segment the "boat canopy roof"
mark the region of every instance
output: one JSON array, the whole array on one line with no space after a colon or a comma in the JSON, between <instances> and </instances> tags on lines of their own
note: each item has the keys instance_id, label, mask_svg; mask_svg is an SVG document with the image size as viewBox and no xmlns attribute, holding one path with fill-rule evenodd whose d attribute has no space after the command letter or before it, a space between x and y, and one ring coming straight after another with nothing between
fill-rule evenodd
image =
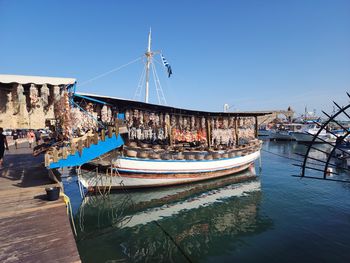
<instances>
[{"instance_id":1,"label":"boat canopy roof","mask_svg":"<svg viewBox=\"0 0 350 263\"><path fill-rule=\"evenodd\" d=\"M0 83L9 84L13 83L24 84L32 84L41 85L45 84L54 85L72 85L76 83L76 79L72 78L66 78L37 76L33 76L15 75L10 75L0 74Z\"/></svg>"},{"instance_id":2,"label":"boat canopy roof","mask_svg":"<svg viewBox=\"0 0 350 263\"><path fill-rule=\"evenodd\" d=\"M110 105L116 107L120 110L124 110L132 108L134 109L155 111L159 111L166 112L174 114L188 115L209 116L215 116L238 117L247 117L262 116L272 114L272 112L266 111L257 111L235 112L211 112L194 110L177 108L168 106L146 103L138 101L106 96L79 92L80 93L75 93L75 100L79 101L84 99L89 100L93 102Z\"/></svg>"}]
</instances>

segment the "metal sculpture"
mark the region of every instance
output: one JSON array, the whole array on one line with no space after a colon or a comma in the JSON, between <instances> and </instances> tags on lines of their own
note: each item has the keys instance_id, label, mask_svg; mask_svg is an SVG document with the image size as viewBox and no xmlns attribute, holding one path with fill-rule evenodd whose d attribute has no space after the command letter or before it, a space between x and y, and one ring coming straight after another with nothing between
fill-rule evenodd
<instances>
[{"instance_id":1,"label":"metal sculpture","mask_svg":"<svg viewBox=\"0 0 350 263\"><path fill-rule=\"evenodd\" d=\"M328 118L322 124L316 121L313 122L320 128L315 135L309 134L313 136L311 142L307 146L306 154L296 154L304 158L301 164L293 164L301 168L300 175L295 175L296 177L327 180L332 181L346 182L350 183L350 179L345 179L332 176L341 174L333 170L337 170L343 171L349 173L350 171L349 167L342 165L346 159L350 159L350 151L347 151L341 146L349 142L350 129L346 127L336 119L342 116L350 120L350 116L346 111L350 108L350 104L342 107L333 101L336 110L338 111L330 115L323 111L322 112ZM336 138L334 142L327 141L323 138L319 136L323 129ZM332 147L329 151L325 151L316 147L316 141L320 141ZM339 135L334 132L329 128L331 124L335 124L343 130L343 134ZM325 155L326 159L312 157L310 153L312 152L311 150L317 151ZM314 171L322 174L322 176L312 176L308 175L308 171ZM350 94L347 93L347 94L350 99ZM342 154L336 154L337 151Z\"/></svg>"}]
</instances>

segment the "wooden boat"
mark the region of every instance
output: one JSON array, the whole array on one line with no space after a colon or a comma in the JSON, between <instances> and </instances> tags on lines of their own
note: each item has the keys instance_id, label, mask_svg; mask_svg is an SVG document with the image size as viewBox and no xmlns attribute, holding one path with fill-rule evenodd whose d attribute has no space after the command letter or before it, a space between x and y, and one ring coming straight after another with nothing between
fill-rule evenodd
<instances>
[{"instance_id":1,"label":"wooden boat","mask_svg":"<svg viewBox=\"0 0 350 263\"><path fill-rule=\"evenodd\" d=\"M151 39L149 34L148 48L145 54L147 62L145 66L146 78L145 102L90 94L74 93L74 102L78 107L63 112L74 111L72 116L63 116L63 125L65 119L70 120L69 125L65 125L66 134L73 130L89 127L91 133L84 141L79 138L70 140L70 149L62 151L62 155L55 150L45 158L47 166L51 168L59 168L65 166L78 166L98 156L97 166L104 166L105 173L85 174L79 174L79 181L83 187L88 189L105 188L138 188L176 185L216 178L240 172L249 168L260 155L260 150L262 142L258 140L258 116L269 114L268 112L209 112L176 108L167 106L148 103L148 82L150 65L154 53L150 48ZM114 150L109 161L103 160L101 155ZM95 123L83 119L88 115L99 121ZM68 96L63 96L63 105L69 106ZM83 109L89 114L84 115L79 111ZM103 126L102 132L97 131ZM171 72L168 65L169 77ZM108 131L108 140L105 132Z\"/></svg>"},{"instance_id":2,"label":"wooden boat","mask_svg":"<svg viewBox=\"0 0 350 263\"><path fill-rule=\"evenodd\" d=\"M111 162L108 173L97 176L93 173L83 175L78 178L85 188L102 188L106 187L115 189L128 188L137 188L167 186L188 183L216 178L240 172L254 165L254 161L260 156L261 141L255 140L245 147L243 152L241 147L233 148L228 155L227 151L207 152L186 152L180 154L186 156L184 159L178 159L178 152L167 152L167 159L157 159L134 157L120 155ZM124 152L138 152L134 155L140 156L141 148L136 151L128 149ZM198 155L206 157L200 159L196 158ZM192 155L196 157L188 159ZM214 155L217 159L212 159ZM240 180L245 180L242 176Z\"/></svg>"},{"instance_id":3,"label":"wooden boat","mask_svg":"<svg viewBox=\"0 0 350 263\"><path fill-rule=\"evenodd\" d=\"M79 180L83 187L90 189L103 188L119 189L124 188L138 188L168 186L188 183L216 178L240 172L249 168L260 155L262 141L257 139L257 117L265 113L243 112L238 113L208 112L188 110L103 96L80 94L75 98L78 103L81 99L99 101L118 109L118 118L115 122L123 123L119 133L123 140L123 146L118 148L107 161L102 158L98 161L94 161L97 166L104 166L98 175L94 174L80 175Z\"/></svg>"}]
</instances>

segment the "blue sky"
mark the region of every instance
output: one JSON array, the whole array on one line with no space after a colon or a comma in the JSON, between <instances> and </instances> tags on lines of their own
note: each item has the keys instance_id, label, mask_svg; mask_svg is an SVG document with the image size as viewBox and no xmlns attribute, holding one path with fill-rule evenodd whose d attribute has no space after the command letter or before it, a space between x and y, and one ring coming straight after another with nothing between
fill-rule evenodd
<instances>
[{"instance_id":1,"label":"blue sky","mask_svg":"<svg viewBox=\"0 0 350 263\"><path fill-rule=\"evenodd\" d=\"M309 110L316 109L319 114L321 110L332 111L332 99L343 105L349 102L345 92L350 90L350 0L332 0L241 0L211 1L205 0L151 1L38 1L0 0L0 74L13 74L53 76L78 78L78 91L128 98L133 98L143 67L141 60L106 76L80 86L79 84L142 56L147 46L148 29L152 26L153 50L161 50L173 69L173 75L168 80L164 68L156 63L164 92L169 105L193 109L221 111L224 103L231 105L233 110L255 110L286 109L289 105L301 114L306 106ZM155 89L151 84L151 102L156 102Z\"/></svg>"}]
</instances>

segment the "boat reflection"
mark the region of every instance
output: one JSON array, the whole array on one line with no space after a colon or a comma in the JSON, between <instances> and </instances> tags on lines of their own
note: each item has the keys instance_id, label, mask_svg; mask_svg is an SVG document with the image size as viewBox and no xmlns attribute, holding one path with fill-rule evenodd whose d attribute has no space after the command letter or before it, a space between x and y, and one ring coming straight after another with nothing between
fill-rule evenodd
<instances>
[{"instance_id":1,"label":"boat reflection","mask_svg":"<svg viewBox=\"0 0 350 263\"><path fill-rule=\"evenodd\" d=\"M97 195L86 197L76 216L79 232L78 248L85 253L82 257L91 262L107 262L111 260L120 260L128 262L176 262L188 259L198 261L206 255L207 251L216 251L221 255L233 250L240 245L240 237L256 234L266 230L273 225L270 219L259 216L259 205L261 198L261 188L260 181L251 169L243 173L211 181L164 189L113 193L106 196ZM252 179L242 183L235 183L242 176Z\"/></svg>"}]
</instances>

